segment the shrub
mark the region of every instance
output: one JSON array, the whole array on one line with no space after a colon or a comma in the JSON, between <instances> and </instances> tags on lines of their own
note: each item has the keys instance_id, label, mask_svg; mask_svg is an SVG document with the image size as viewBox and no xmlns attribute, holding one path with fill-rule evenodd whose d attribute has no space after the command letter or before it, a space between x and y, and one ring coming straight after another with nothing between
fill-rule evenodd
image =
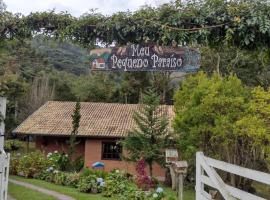
<instances>
[{"instance_id":1,"label":"shrub","mask_svg":"<svg viewBox=\"0 0 270 200\"><path fill-rule=\"evenodd\" d=\"M6 140L4 146L4 150L7 152L12 152L17 151L23 148L23 143L21 141L17 140Z\"/></svg>"},{"instance_id":2,"label":"shrub","mask_svg":"<svg viewBox=\"0 0 270 200\"><path fill-rule=\"evenodd\" d=\"M20 160L20 156L22 156L18 153L19 154L12 154L10 158L10 166L9 173L13 175L18 175L18 169Z\"/></svg>"},{"instance_id":3,"label":"shrub","mask_svg":"<svg viewBox=\"0 0 270 200\"><path fill-rule=\"evenodd\" d=\"M150 198L152 199L159 200L164 199L162 198L166 195L164 195L164 191L163 188L159 187L152 193Z\"/></svg>"},{"instance_id":4,"label":"shrub","mask_svg":"<svg viewBox=\"0 0 270 200\"><path fill-rule=\"evenodd\" d=\"M154 184L152 180L150 179L152 178L148 176L145 170L145 163L144 159L143 159L139 161L136 166L136 170L138 174L138 175L136 179L136 183L138 187L144 190L148 190L154 186Z\"/></svg>"},{"instance_id":5,"label":"shrub","mask_svg":"<svg viewBox=\"0 0 270 200\"><path fill-rule=\"evenodd\" d=\"M124 194L126 190L127 190L130 185L130 184L124 173L118 170L114 170L116 171L109 173L105 181L104 194L104 196L109 197L110 197L116 194Z\"/></svg>"},{"instance_id":6,"label":"shrub","mask_svg":"<svg viewBox=\"0 0 270 200\"><path fill-rule=\"evenodd\" d=\"M69 159L67 154L61 153L61 154L56 151L52 153L48 153L47 156L47 158L52 162L52 166L56 169L61 171L65 171L67 168L69 163Z\"/></svg>"},{"instance_id":7,"label":"shrub","mask_svg":"<svg viewBox=\"0 0 270 200\"><path fill-rule=\"evenodd\" d=\"M66 185L67 180L68 176L68 174L64 172L60 172L56 171L55 170L53 178L53 182L58 185Z\"/></svg>"},{"instance_id":8,"label":"shrub","mask_svg":"<svg viewBox=\"0 0 270 200\"><path fill-rule=\"evenodd\" d=\"M67 176L66 181L66 185L72 187L77 188L79 182L80 176L79 174L75 172L76 173L68 173Z\"/></svg>"},{"instance_id":9,"label":"shrub","mask_svg":"<svg viewBox=\"0 0 270 200\"><path fill-rule=\"evenodd\" d=\"M36 176L44 170L48 168L51 164L51 162L45 158L43 154L39 151L35 151L37 152L32 152L28 154L26 154L20 157L19 160L17 172L19 176L20 175L26 177L32 177Z\"/></svg>"},{"instance_id":10,"label":"shrub","mask_svg":"<svg viewBox=\"0 0 270 200\"><path fill-rule=\"evenodd\" d=\"M104 171L100 170L95 170L88 168L84 168L80 175L81 177L85 177L91 175L96 175L98 177L105 179L107 177L108 173Z\"/></svg>"},{"instance_id":11,"label":"shrub","mask_svg":"<svg viewBox=\"0 0 270 200\"><path fill-rule=\"evenodd\" d=\"M55 175L51 172L47 170L43 170L43 171L39 173L36 177L33 178L35 178L49 182L53 182L54 176Z\"/></svg>"},{"instance_id":12,"label":"shrub","mask_svg":"<svg viewBox=\"0 0 270 200\"><path fill-rule=\"evenodd\" d=\"M78 190L81 192L83 192L88 193L92 191L90 190L94 191L96 189L97 191L98 186L97 181L97 177L94 175L88 175L90 176L82 177L80 179L78 185Z\"/></svg>"},{"instance_id":13,"label":"shrub","mask_svg":"<svg viewBox=\"0 0 270 200\"><path fill-rule=\"evenodd\" d=\"M75 170L74 171L78 172L81 171L84 166L84 159L81 155L80 157L76 158L74 162L72 163L75 163L71 165L74 165L71 167Z\"/></svg>"}]
</instances>

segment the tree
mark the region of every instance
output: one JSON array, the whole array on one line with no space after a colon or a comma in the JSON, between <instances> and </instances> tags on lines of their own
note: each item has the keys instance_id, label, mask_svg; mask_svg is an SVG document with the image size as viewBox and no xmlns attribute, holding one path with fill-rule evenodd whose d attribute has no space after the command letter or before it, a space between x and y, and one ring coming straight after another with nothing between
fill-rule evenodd
<instances>
[{"instance_id":1,"label":"tree","mask_svg":"<svg viewBox=\"0 0 270 200\"><path fill-rule=\"evenodd\" d=\"M80 102L77 101L75 107L74 111L72 115L72 120L73 129L70 136L69 141L69 145L68 154L70 161L72 160L75 150L75 148L77 144L76 140L78 132L80 121L81 117L80 110L81 107Z\"/></svg>"},{"instance_id":2,"label":"tree","mask_svg":"<svg viewBox=\"0 0 270 200\"><path fill-rule=\"evenodd\" d=\"M142 159L147 163L149 167L150 175L152 176L153 163L156 162L160 164L163 164L165 160L164 155L164 149L168 135L168 121L162 112L159 103L159 97L153 90L149 90L143 97L142 101L143 105L140 111L134 113L134 119L136 126L122 142L123 147L128 150L128 154L127 159L134 161L138 161Z\"/></svg>"},{"instance_id":3,"label":"tree","mask_svg":"<svg viewBox=\"0 0 270 200\"><path fill-rule=\"evenodd\" d=\"M195 151L202 151L207 155L234 164L249 168L267 171L267 167L266 158L270 157L269 145L270 143L270 130L269 126L270 110L269 92L261 88L256 88L252 89L245 87L237 77L232 75L226 78L223 78L216 74L209 77L203 73L198 73L197 75L188 77L183 83L175 95L175 108L176 116L174 122L175 131L180 135L179 148L184 159L192 160L195 156ZM226 182L230 182L234 186L245 189L250 189L251 183L246 179L231 174L224 176Z\"/></svg>"}]
</instances>

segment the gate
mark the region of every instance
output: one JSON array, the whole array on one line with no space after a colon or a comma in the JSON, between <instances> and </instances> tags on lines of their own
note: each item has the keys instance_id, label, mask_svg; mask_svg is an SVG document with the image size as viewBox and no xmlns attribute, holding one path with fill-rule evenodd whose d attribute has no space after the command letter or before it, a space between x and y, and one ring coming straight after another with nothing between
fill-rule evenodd
<instances>
[{"instance_id":1,"label":"gate","mask_svg":"<svg viewBox=\"0 0 270 200\"><path fill-rule=\"evenodd\" d=\"M225 200L237 200L235 199L244 200L267 200L262 198L226 184L221 178L218 174L215 169L217 169L237 175L259 182L265 184L270 185L270 174L265 173L258 171L249 169L228 163L210 158L205 156L202 152L197 152L196 157L196 200L211 200L212 196L205 190L205 185L212 187L219 191L222 196Z\"/></svg>"}]
</instances>

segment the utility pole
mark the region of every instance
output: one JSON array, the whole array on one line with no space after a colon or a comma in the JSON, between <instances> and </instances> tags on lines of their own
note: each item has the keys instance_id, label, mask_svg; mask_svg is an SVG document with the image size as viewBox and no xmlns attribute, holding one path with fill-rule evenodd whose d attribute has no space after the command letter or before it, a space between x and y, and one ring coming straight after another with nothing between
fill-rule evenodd
<instances>
[{"instance_id":1,"label":"utility pole","mask_svg":"<svg viewBox=\"0 0 270 200\"><path fill-rule=\"evenodd\" d=\"M0 97L0 200L7 200L7 192L8 184L9 166L10 154L7 154L4 150L4 143L5 129L5 125L4 121L6 113L6 98L2 97Z\"/></svg>"}]
</instances>

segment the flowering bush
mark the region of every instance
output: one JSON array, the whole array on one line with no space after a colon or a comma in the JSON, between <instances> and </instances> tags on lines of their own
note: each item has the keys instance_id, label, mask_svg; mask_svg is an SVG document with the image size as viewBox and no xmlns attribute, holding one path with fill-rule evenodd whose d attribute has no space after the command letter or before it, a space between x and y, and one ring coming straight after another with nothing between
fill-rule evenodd
<instances>
[{"instance_id":1,"label":"flowering bush","mask_svg":"<svg viewBox=\"0 0 270 200\"><path fill-rule=\"evenodd\" d=\"M13 175L18 175L18 168L21 154L17 153L19 154L15 154L15 153L11 155L10 160L10 166L9 173Z\"/></svg>"},{"instance_id":2,"label":"flowering bush","mask_svg":"<svg viewBox=\"0 0 270 200\"><path fill-rule=\"evenodd\" d=\"M67 173L66 184L68 186L72 187L77 188L79 181L80 177L79 173L75 173L77 172L73 173Z\"/></svg>"},{"instance_id":3,"label":"flowering bush","mask_svg":"<svg viewBox=\"0 0 270 200\"><path fill-rule=\"evenodd\" d=\"M65 171L67 168L69 161L68 155L63 153L61 154L57 152L59 151L54 151L53 153L49 153L48 152L47 157L52 163L52 167L53 167L58 170Z\"/></svg>"},{"instance_id":4,"label":"flowering bush","mask_svg":"<svg viewBox=\"0 0 270 200\"><path fill-rule=\"evenodd\" d=\"M97 179L95 175L89 175L91 176L83 177L79 180L78 186L78 190L81 192L86 192L86 193L90 192L97 193L98 191L98 184Z\"/></svg>"},{"instance_id":5,"label":"flowering bush","mask_svg":"<svg viewBox=\"0 0 270 200\"><path fill-rule=\"evenodd\" d=\"M59 172L56 170L52 173L54 173L53 180L54 183L58 185L66 185L68 173L63 172Z\"/></svg>"},{"instance_id":6,"label":"flowering bush","mask_svg":"<svg viewBox=\"0 0 270 200\"><path fill-rule=\"evenodd\" d=\"M37 152L32 152L28 154L17 156L18 160L17 165L18 163L17 170L17 175L20 175L26 177L34 177L38 175L39 173L48 168L51 164L51 162L45 158L45 156L39 151L35 151ZM13 164L15 164L14 162Z\"/></svg>"},{"instance_id":7,"label":"flowering bush","mask_svg":"<svg viewBox=\"0 0 270 200\"><path fill-rule=\"evenodd\" d=\"M116 194L122 194L127 190L128 186L128 182L127 178L126 178L124 173L119 171L120 170L116 170L108 174L107 179L106 177L105 184L106 182L104 189L104 196L109 197L110 197Z\"/></svg>"},{"instance_id":8,"label":"flowering bush","mask_svg":"<svg viewBox=\"0 0 270 200\"><path fill-rule=\"evenodd\" d=\"M136 170L138 174L136 179L136 183L138 187L144 190L148 190L154 186L153 181L152 182L151 177L148 176L145 170L145 160L143 159L139 161L136 166Z\"/></svg>"},{"instance_id":9,"label":"flowering bush","mask_svg":"<svg viewBox=\"0 0 270 200\"><path fill-rule=\"evenodd\" d=\"M166 195L164 195L164 191L163 188L159 187L151 194L150 193L151 197L149 198L153 199L158 200L164 199L162 198Z\"/></svg>"}]
</instances>

